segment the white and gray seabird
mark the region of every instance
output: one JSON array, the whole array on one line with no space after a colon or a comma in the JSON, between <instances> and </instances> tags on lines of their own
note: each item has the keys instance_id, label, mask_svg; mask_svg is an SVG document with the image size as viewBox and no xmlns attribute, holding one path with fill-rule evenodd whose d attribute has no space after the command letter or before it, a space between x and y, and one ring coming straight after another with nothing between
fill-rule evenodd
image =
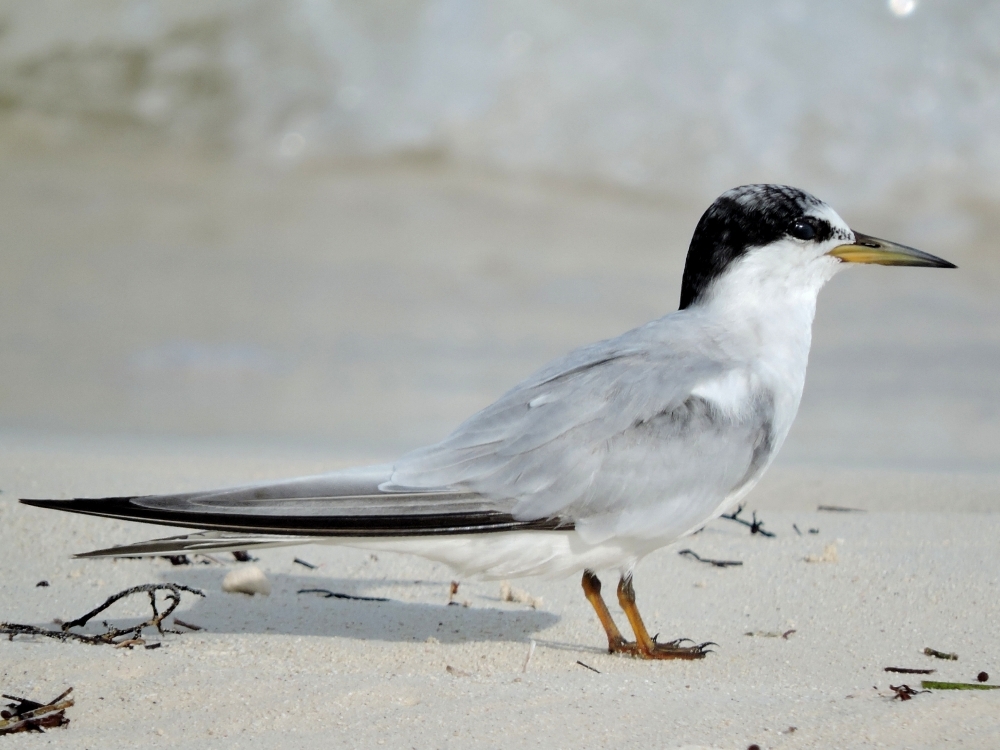
<instances>
[{"instance_id":1,"label":"white and gray seabird","mask_svg":"<svg viewBox=\"0 0 1000 750\"><path fill-rule=\"evenodd\" d=\"M461 425L443 441L405 455L394 463L246 487L173 495L68 500L23 500L33 506L203 530L199 533L88 553L88 557L238 550L308 543L327 543L412 553L449 564L461 573L495 578L583 573L583 588L607 633L610 650L647 658L701 658L705 644L658 643L649 635L636 608L630 572L641 557L698 529L749 493L778 452L795 417L802 395L818 291L848 262L950 268L955 266L930 254L854 232L831 207L802 190L778 185L747 185L727 191L712 204L697 223L685 264L679 310L617 337L577 349L539 370ZM603 601L595 569L620 568L619 598L636 638L624 640Z\"/></svg>"}]
</instances>

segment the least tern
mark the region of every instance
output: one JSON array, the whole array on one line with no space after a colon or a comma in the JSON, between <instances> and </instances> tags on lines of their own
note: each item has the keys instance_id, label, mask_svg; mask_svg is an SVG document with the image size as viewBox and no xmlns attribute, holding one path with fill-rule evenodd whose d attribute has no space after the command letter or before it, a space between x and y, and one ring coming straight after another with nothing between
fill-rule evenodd
<instances>
[{"instance_id":1,"label":"least tern","mask_svg":"<svg viewBox=\"0 0 1000 750\"><path fill-rule=\"evenodd\" d=\"M394 463L230 489L169 495L67 500L21 500L30 505L204 531L88 553L81 557L237 550L308 543L326 543L411 553L446 563L464 574L495 578L583 573L582 586L608 636L609 651L656 659L704 657L706 644L659 643L649 635L636 606L631 571L643 556L699 529L748 494L776 455L796 415L803 388L817 296L822 286L848 263L954 268L951 263L918 250L854 232L829 205L794 187L762 184L737 187L721 195L698 221L687 255L678 311L611 339L577 349L539 370L462 424L443 441L407 454ZM595 569L619 568L618 597L636 640L623 638L604 602Z\"/></svg>"}]
</instances>

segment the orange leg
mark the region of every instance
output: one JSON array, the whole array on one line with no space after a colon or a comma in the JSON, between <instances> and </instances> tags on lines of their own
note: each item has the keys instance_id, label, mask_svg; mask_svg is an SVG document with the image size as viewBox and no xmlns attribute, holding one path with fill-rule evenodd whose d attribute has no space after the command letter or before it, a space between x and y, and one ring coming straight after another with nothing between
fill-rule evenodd
<instances>
[{"instance_id":1,"label":"orange leg","mask_svg":"<svg viewBox=\"0 0 1000 750\"><path fill-rule=\"evenodd\" d=\"M633 650L636 644L629 644L622 636L609 611L601 594L601 583L593 571L585 570L583 574L582 585L586 597L594 609L607 635L609 644L608 649L609 653L627 651L630 646Z\"/></svg>"},{"instance_id":2,"label":"orange leg","mask_svg":"<svg viewBox=\"0 0 1000 750\"><path fill-rule=\"evenodd\" d=\"M636 646L642 658L651 659L701 659L707 654L706 647L714 644L710 642L688 646L679 645L687 639L680 639L662 644L657 643L654 637L650 636L637 609L631 575L621 577L618 589L618 596L619 602L629 621L636 638Z\"/></svg>"},{"instance_id":3,"label":"orange leg","mask_svg":"<svg viewBox=\"0 0 1000 750\"><path fill-rule=\"evenodd\" d=\"M626 641L621 634L612 617L601 595L601 583L592 571L586 570L583 575L582 584L586 597L593 607L607 635L609 644L609 653L626 653L635 657L646 659L701 659L708 653L706 646L714 644L706 643L689 646L680 646L684 639L661 644L649 635L636 606L631 576L623 576L618 587L618 600L628 619L637 639L633 642Z\"/></svg>"}]
</instances>

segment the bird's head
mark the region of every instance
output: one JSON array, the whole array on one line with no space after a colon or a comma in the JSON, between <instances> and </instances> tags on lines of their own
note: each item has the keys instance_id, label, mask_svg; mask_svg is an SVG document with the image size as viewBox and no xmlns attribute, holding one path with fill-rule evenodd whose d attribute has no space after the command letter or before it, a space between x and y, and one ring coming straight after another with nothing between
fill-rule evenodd
<instances>
[{"instance_id":1,"label":"bird's head","mask_svg":"<svg viewBox=\"0 0 1000 750\"><path fill-rule=\"evenodd\" d=\"M722 194L702 216L695 230L687 256L683 277L680 309L702 303L719 294L746 296L791 293L816 294L821 286L846 263L856 263L953 268L953 264L924 252L853 231L830 206L802 190L788 186L757 184L734 188Z\"/></svg>"}]
</instances>

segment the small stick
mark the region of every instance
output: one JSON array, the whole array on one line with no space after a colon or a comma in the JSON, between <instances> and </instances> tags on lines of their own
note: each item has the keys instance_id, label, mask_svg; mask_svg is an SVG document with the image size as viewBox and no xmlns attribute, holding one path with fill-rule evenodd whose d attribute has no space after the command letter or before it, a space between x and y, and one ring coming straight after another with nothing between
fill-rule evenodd
<instances>
[{"instance_id":1,"label":"small stick","mask_svg":"<svg viewBox=\"0 0 1000 750\"><path fill-rule=\"evenodd\" d=\"M946 682L924 680L920 683L922 688L938 690L995 690L1000 689L1000 685L990 685L979 683L968 683Z\"/></svg>"},{"instance_id":2,"label":"small stick","mask_svg":"<svg viewBox=\"0 0 1000 750\"><path fill-rule=\"evenodd\" d=\"M909 674L932 674L937 670L931 669L920 669L896 667L884 667L885 672Z\"/></svg>"},{"instance_id":3,"label":"small stick","mask_svg":"<svg viewBox=\"0 0 1000 750\"><path fill-rule=\"evenodd\" d=\"M831 505L817 505L817 511L834 512L840 512L844 513L849 512L867 512L865 509Z\"/></svg>"},{"instance_id":4,"label":"small stick","mask_svg":"<svg viewBox=\"0 0 1000 750\"><path fill-rule=\"evenodd\" d=\"M134 646L145 645L145 640L141 638L134 638L119 642L115 646L115 648L127 648L131 650Z\"/></svg>"},{"instance_id":5,"label":"small stick","mask_svg":"<svg viewBox=\"0 0 1000 750\"><path fill-rule=\"evenodd\" d=\"M738 517L745 507L741 503L732 514L723 514L721 518L734 521L750 528L751 534L760 534L766 537L775 537L775 533L763 530L763 521L757 521L755 510L752 514L752 522Z\"/></svg>"},{"instance_id":6,"label":"small stick","mask_svg":"<svg viewBox=\"0 0 1000 750\"><path fill-rule=\"evenodd\" d=\"M11 700L18 701L23 705L18 707L19 709L26 704L30 704L34 707L28 710L34 710L56 704L72 692L74 688L69 688L47 704L39 704L24 698L6 694L0 695L2 697Z\"/></svg>"},{"instance_id":7,"label":"small stick","mask_svg":"<svg viewBox=\"0 0 1000 750\"><path fill-rule=\"evenodd\" d=\"M742 561L730 561L709 559L701 557L691 549L685 549L678 552L679 555L691 557L700 562L712 565L713 566L723 568L737 566L742 566Z\"/></svg>"},{"instance_id":8,"label":"small stick","mask_svg":"<svg viewBox=\"0 0 1000 750\"><path fill-rule=\"evenodd\" d=\"M63 631L76 627L80 627L87 624L87 622L119 600L136 593L147 592L152 596L156 590L169 590L167 598L171 600L171 605L161 614L156 611L155 602L153 606L154 618L147 624L156 626L161 633L163 632L161 625L162 620L173 612L180 602L181 591L186 591L203 597L206 595L201 590L175 583L165 584L146 584L129 588L110 597L101 605L77 619L66 623L61 626ZM141 630L146 624L122 631L119 634Z\"/></svg>"},{"instance_id":9,"label":"small stick","mask_svg":"<svg viewBox=\"0 0 1000 750\"><path fill-rule=\"evenodd\" d=\"M98 636L90 636L69 632L53 631L30 625L25 625L14 623L5 623L0 623L0 634L8 635L8 639L11 640L18 635L40 635L54 638L61 641L75 640L93 645L109 642L102 639Z\"/></svg>"},{"instance_id":10,"label":"small stick","mask_svg":"<svg viewBox=\"0 0 1000 750\"><path fill-rule=\"evenodd\" d=\"M522 673L526 673L529 664L532 658L536 648L536 641L532 639L530 643L529 649L522 669Z\"/></svg>"},{"instance_id":11,"label":"small stick","mask_svg":"<svg viewBox=\"0 0 1000 750\"><path fill-rule=\"evenodd\" d=\"M318 566L315 565L296 557L293 561L295 563L303 566L309 569L317 569Z\"/></svg>"},{"instance_id":12,"label":"small stick","mask_svg":"<svg viewBox=\"0 0 1000 750\"><path fill-rule=\"evenodd\" d=\"M929 647L926 647L923 652L926 655L935 657L940 659L951 660L958 660L958 656L957 653L945 653Z\"/></svg>"},{"instance_id":13,"label":"small stick","mask_svg":"<svg viewBox=\"0 0 1000 750\"><path fill-rule=\"evenodd\" d=\"M149 599L153 614L153 619L156 623L158 629L161 634L164 633L160 624L162 620L160 616L156 605L155 590L147 592Z\"/></svg>"},{"instance_id":14,"label":"small stick","mask_svg":"<svg viewBox=\"0 0 1000 750\"><path fill-rule=\"evenodd\" d=\"M596 673L601 674L601 672L591 666L586 664L577 659L576 664Z\"/></svg>"},{"instance_id":15,"label":"small stick","mask_svg":"<svg viewBox=\"0 0 1000 750\"><path fill-rule=\"evenodd\" d=\"M390 601L388 598L351 595L319 588L297 590L297 594L312 593L322 594L326 598L333 598L345 600L385 602Z\"/></svg>"},{"instance_id":16,"label":"small stick","mask_svg":"<svg viewBox=\"0 0 1000 750\"><path fill-rule=\"evenodd\" d=\"M767 631L749 631L745 633L746 636L751 637L759 637L776 638L780 637L786 640L788 640L791 635L797 632L794 628L783 632Z\"/></svg>"},{"instance_id":17,"label":"small stick","mask_svg":"<svg viewBox=\"0 0 1000 750\"><path fill-rule=\"evenodd\" d=\"M193 624L187 622L180 619L175 616L173 620L174 624L178 625L193 631L200 631L204 627Z\"/></svg>"},{"instance_id":18,"label":"small stick","mask_svg":"<svg viewBox=\"0 0 1000 750\"><path fill-rule=\"evenodd\" d=\"M19 702L15 705L11 703L7 706L15 711L0 711L0 718L8 719L14 716L18 716L22 714L40 707L44 705L19 696L5 694L1 694L3 698Z\"/></svg>"}]
</instances>

